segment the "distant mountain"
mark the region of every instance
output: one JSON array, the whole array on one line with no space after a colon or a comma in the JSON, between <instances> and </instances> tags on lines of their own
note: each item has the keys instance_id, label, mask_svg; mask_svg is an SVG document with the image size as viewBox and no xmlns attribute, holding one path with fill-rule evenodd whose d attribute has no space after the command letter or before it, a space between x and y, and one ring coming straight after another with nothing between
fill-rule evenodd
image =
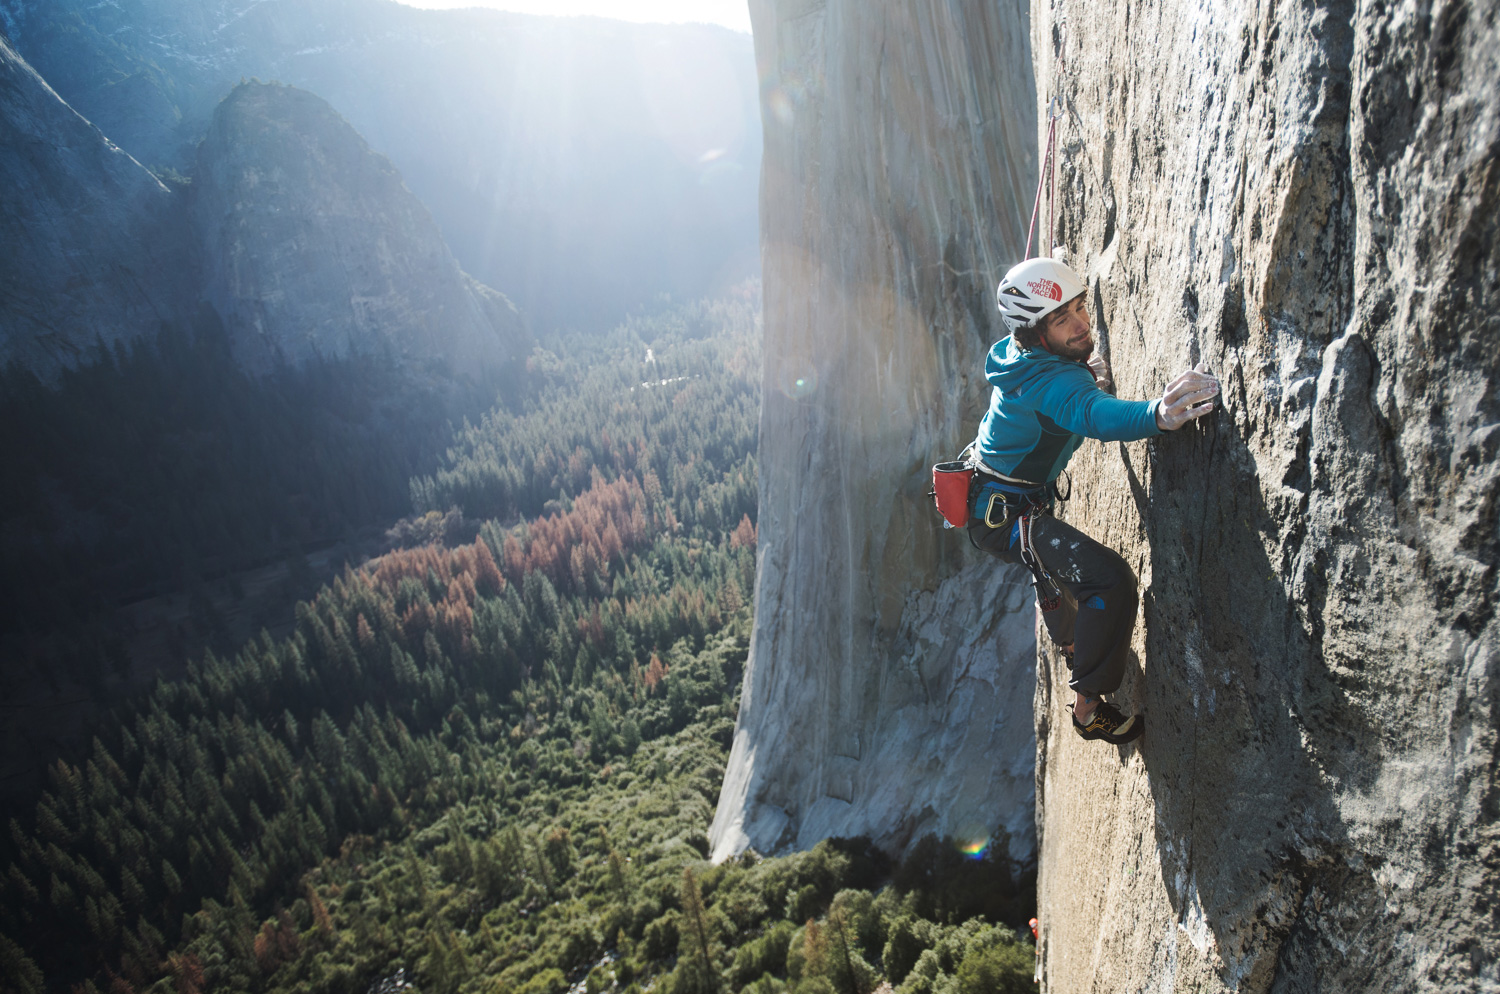
<instances>
[{"instance_id":1,"label":"distant mountain","mask_svg":"<svg viewBox=\"0 0 1500 994\"><path fill-rule=\"evenodd\" d=\"M154 176L76 113L0 38L0 189L0 365L14 361L45 375L74 364L97 341L107 345L153 333L166 321L177 317L188 297L188 247L171 192Z\"/></svg>"},{"instance_id":2,"label":"distant mountain","mask_svg":"<svg viewBox=\"0 0 1500 994\"><path fill-rule=\"evenodd\" d=\"M211 303L228 330L237 359L251 372L264 372L280 357L295 365L310 357L380 352L407 359L437 359L465 374L504 364L524 353L528 335L509 300L462 273L426 208L406 189L398 172L320 98L288 87L242 84L224 101L195 156L196 183L165 185L65 103L13 49L0 40L0 124L8 138L0 153L0 323L0 363L13 361L45 378L77 365L94 346L147 338L168 325L194 325L201 302Z\"/></svg>"},{"instance_id":3,"label":"distant mountain","mask_svg":"<svg viewBox=\"0 0 1500 994\"><path fill-rule=\"evenodd\" d=\"M427 210L406 188L389 160L375 152L324 100L304 90L269 84L241 84L220 105L199 149L190 195L192 223L202 258L204 296L223 318L235 356L248 371L264 372L283 359L295 365L316 355L328 357L383 350L397 356L439 359L457 373L520 359L527 336L516 311L502 295L468 277L459 268Z\"/></svg>"},{"instance_id":4,"label":"distant mountain","mask_svg":"<svg viewBox=\"0 0 1500 994\"><path fill-rule=\"evenodd\" d=\"M535 17L480 10L426 11L380 0L118 0L106 5L87 0L0 0L0 27L60 94L129 153L150 166L187 171L218 102L244 78L275 79L305 88L327 99L376 149L389 156L434 217L461 264L478 279L511 293L536 326L597 324L661 292L693 297L758 270L757 209L760 127L751 38L712 26L635 25L596 19Z\"/></svg>"}]
</instances>

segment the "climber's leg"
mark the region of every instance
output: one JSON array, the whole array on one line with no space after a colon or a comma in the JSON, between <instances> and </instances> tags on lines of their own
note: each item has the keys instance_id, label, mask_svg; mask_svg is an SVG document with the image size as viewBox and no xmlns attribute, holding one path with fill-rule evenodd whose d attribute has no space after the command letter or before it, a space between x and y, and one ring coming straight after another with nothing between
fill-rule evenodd
<instances>
[{"instance_id":1,"label":"climber's leg","mask_svg":"<svg viewBox=\"0 0 1500 994\"><path fill-rule=\"evenodd\" d=\"M1055 641L1064 643L1070 640L1062 635L1072 635L1074 654L1070 686L1081 695L1095 698L1117 689L1121 683L1138 604L1137 582L1132 570L1118 554L1053 516L1034 518L1032 532L1033 546L1044 566L1066 595L1062 601L1076 605L1069 633L1048 625Z\"/></svg>"},{"instance_id":2,"label":"climber's leg","mask_svg":"<svg viewBox=\"0 0 1500 994\"><path fill-rule=\"evenodd\" d=\"M1043 592L1038 592L1037 611L1053 643L1063 650L1070 669L1073 665L1074 631L1078 605L1072 593L1066 586L1061 586L1058 607L1050 611L1043 611L1040 602ZM974 519L968 527L970 539L976 547L1010 564L1025 565L1020 550L1018 525L1013 522L1009 526L997 529L989 528L981 519ZM1034 542L1039 542L1037 525L1043 521L1054 521L1048 515L1032 518Z\"/></svg>"},{"instance_id":3,"label":"climber's leg","mask_svg":"<svg viewBox=\"0 0 1500 994\"><path fill-rule=\"evenodd\" d=\"M1040 601L1043 592L1038 592L1037 611L1051 639L1063 652L1071 670L1077 604L1071 592L1065 587L1060 590L1059 605L1051 611L1042 611ZM969 524L969 535L975 546L1007 563L1024 565L1020 550L1018 526L1014 523L999 529L990 528L977 518ZM1039 515L1033 522L1052 519ZM1037 531L1034 524L1033 535Z\"/></svg>"},{"instance_id":4,"label":"climber's leg","mask_svg":"<svg viewBox=\"0 0 1500 994\"><path fill-rule=\"evenodd\" d=\"M1145 722L1139 715L1124 716L1115 706L1102 700L1102 695L1119 688L1139 598L1134 573L1118 554L1052 516L1033 517L1032 546L1060 590L1058 608L1039 612L1053 641L1062 649L1073 673L1070 685L1075 691L1072 722L1076 733L1086 739L1101 739L1118 745L1141 735ZM981 521L972 521L968 533L976 546L1008 563L1022 564L1016 527L990 529Z\"/></svg>"},{"instance_id":5,"label":"climber's leg","mask_svg":"<svg viewBox=\"0 0 1500 994\"><path fill-rule=\"evenodd\" d=\"M1065 586L1060 584L1058 604L1052 611L1040 611L1040 591L1038 595L1040 615L1052 642L1061 649L1065 647L1073 647L1076 651L1076 625L1078 614L1078 604L1072 592ZM1065 650L1065 655L1069 657L1068 661L1069 669L1073 667L1072 653Z\"/></svg>"}]
</instances>

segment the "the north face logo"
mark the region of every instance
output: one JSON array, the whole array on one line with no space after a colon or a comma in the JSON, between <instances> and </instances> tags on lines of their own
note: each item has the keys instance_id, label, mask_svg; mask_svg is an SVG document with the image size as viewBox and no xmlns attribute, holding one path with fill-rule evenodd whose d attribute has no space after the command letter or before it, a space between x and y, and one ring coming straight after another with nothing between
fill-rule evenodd
<instances>
[{"instance_id":1,"label":"the north face logo","mask_svg":"<svg viewBox=\"0 0 1500 994\"><path fill-rule=\"evenodd\" d=\"M1045 278L1026 283L1028 287L1035 295L1061 301L1061 287L1056 283Z\"/></svg>"}]
</instances>

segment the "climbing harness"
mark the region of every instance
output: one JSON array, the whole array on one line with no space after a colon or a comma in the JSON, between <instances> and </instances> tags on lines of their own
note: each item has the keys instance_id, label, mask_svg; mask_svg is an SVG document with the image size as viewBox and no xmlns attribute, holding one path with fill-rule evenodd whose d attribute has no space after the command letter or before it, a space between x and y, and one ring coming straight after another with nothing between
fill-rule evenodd
<instances>
[{"instance_id":1,"label":"climbing harness","mask_svg":"<svg viewBox=\"0 0 1500 994\"><path fill-rule=\"evenodd\" d=\"M976 476L977 493L971 502L979 519L992 529L1016 527L1022 561L1032 573L1038 603L1044 613L1056 610L1061 604L1061 591L1035 550L1032 538L1033 519L1039 516L1052 514L1056 502L1067 500L1055 483L1038 486L1020 484L1000 476L974 455L970 463L984 479ZM965 453L973 452L973 445ZM983 514L977 513L982 505Z\"/></svg>"}]
</instances>

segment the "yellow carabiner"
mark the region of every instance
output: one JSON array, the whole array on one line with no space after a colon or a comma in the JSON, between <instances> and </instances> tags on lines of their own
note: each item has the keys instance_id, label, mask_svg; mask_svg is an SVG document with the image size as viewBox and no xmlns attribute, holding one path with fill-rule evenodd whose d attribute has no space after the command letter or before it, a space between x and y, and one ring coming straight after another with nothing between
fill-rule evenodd
<instances>
[{"instance_id":1,"label":"yellow carabiner","mask_svg":"<svg viewBox=\"0 0 1500 994\"><path fill-rule=\"evenodd\" d=\"M991 496L983 519L985 524L992 529L997 529L1005 526L1008 521L1008 513L1009 509L1004 500L1003 495L999 492L993 492ZM996 522L992 517L994 508L998 502L1003 510L1002 520Z\"/></svg>"}]
</instances>

